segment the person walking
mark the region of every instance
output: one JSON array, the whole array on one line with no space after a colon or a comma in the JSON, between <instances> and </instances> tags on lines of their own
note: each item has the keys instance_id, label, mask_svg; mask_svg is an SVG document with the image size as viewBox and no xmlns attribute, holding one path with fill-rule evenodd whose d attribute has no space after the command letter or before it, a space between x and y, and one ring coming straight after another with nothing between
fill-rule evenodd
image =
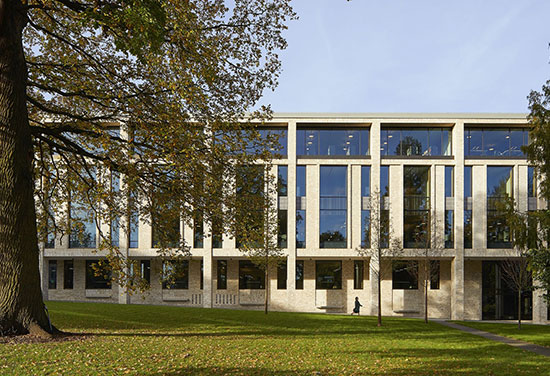
<instances>
[{"instance_id":1,"label":"person walking","mask_svg":"<svg viewBox=\"0 0 550 376\"><path fill-rule=\"evenodd\" d=\"M355 299L355 306L351 314L352 316L355 312L359 317L360 313L360 307L362 307L361 303L359 301L357 296Z\"/></svg>"}]
</instances>

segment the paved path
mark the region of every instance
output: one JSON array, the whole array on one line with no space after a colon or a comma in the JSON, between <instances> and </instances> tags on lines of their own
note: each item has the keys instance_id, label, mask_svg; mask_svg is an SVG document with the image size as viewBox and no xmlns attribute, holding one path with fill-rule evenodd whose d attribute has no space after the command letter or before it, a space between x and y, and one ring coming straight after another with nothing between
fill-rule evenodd
<instances>
[{"instance_id":1,"label":"paved path","mask_svg":"<svg viewBox=\"0 0 550 376\"><path fill-rule=\"evenodd\" d=\"M488 339L499 342L541 355L545 356L550 357L550 348L506 337L483 331L469 327L446 321L436 321L440 324L452 328L459 330Z\"/></svg>"}]
</instances>

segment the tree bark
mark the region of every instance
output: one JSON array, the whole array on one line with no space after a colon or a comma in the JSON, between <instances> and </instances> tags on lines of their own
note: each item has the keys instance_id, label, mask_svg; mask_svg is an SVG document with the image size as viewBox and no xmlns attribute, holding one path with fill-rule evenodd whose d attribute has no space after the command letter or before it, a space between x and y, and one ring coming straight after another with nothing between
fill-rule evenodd
<instances>
[{"instance_id":1,"label":"tree bark","mask_svg":"<svg viewBox=\"0 0 550 376\"><path fill-rule=\"evenodd\" d=\"M0 0L0 335L13 334L22 334L47 335L53 331L46 314L40 285L39 258L35 207L34 203L32 162L33 152L26 102L26 92L27 72L22 43L22 33L27 21L26 11L20 0Z\"/></svg>"},{"instance_id":2,"label":"tree bark","mask_svg":"<svg viewBox=\"0 0 550 376\"><path fill-rule=\"evenodd\" d=\"M382 316L381 309L382 311L381 302L381 261L382 263L381 256L381 250L382 249L378 248L378 264L377 281L378 297L377 295L378 305L377 326L380 327L382 326Z\"/></svg>"},{"instance_id":3,"label":"tree bark","mask_svg":"<svg viewBox=\"0 0 550 376\"><path fill-rule=\"evenodd\" d=\"M518 330L521 330L521 300L522 290L520 289L518 289Z\"/></svg>"}]
</instances>

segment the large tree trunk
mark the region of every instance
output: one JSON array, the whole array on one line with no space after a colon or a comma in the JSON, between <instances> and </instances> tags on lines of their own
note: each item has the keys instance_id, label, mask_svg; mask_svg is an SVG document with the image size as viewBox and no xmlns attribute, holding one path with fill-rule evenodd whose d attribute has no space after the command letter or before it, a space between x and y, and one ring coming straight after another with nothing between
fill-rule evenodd
<instances>
[{"instance_id":1,"label":"large tree trunk","mask_svg":"<svg viewBox=\"0 0 550 376\"><path fill-rule=\"evenodd\" d=\"M20 0L0 0L0 334L25 334L46 335L52 331L45 310L40 286L39 259L35 210L33 192L32 160L33 152L26 103L26 87L27 73L22 44L22 33L27 21L26 12Z\"/></svg>"}]
</instances>

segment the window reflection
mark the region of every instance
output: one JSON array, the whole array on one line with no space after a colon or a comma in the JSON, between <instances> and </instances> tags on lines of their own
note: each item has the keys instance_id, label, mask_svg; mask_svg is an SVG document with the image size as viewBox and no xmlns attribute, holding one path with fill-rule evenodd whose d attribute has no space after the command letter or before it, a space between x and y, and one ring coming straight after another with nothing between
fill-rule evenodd
<instances>
[{"instance_id":1,"label":"window reflection","mask_svg":"<svg viewBox=\"0 0 550 376\"><path fill-rule=\"evenodd\" d=\"M347 248L347 166L321 166L320 187L321 194L320 201L320 248Z\"/></svg>"},{"instance_id":2,"label":"window reflection","mask_svg":"<svg viewBox=\"0 0 550 376\"><path fill-rule=\"evenodd\" d=\"M489 166L487 169L487 248L511 248L510 230L505 213L502 209L501 205L505 204L505 199L513 196L513 170L511 166Z\"/></svg>"},{"instance_id":3,"label":"window reflection","mask_svg":"<svg viewBox=\"0 0 550 376\"><path fill-rule=\"evenodd\" d=\"M301 129L297 131L297 155L340 155L344 156L361 155L369 155L369 129Z\"/></svg>"},{"instance_id":4,"label":"window reflection","mask_svg":"<svg viewBox=\"0 0 550 376\"><path fill-rule=\"evenodd\" d=\"M509 156L513 157L516 156L520 157L525 156L520 147L528 144L528 130L521 128L465 128L465 141L464 146L465 156L486 156L490 157Z\"/></svg>"},{"instance_id":5,"label":"window reflection","mask_svg":"<svg viewBox=\"0 0 550 376\"><path fill-rule=\"evenodd\" d=\"M451 155L451 141L450 129L444 128L386 128L381 130L381 155L385 156L390 155L413 156L443 156Z\"/></svg>"}]
</instances>

